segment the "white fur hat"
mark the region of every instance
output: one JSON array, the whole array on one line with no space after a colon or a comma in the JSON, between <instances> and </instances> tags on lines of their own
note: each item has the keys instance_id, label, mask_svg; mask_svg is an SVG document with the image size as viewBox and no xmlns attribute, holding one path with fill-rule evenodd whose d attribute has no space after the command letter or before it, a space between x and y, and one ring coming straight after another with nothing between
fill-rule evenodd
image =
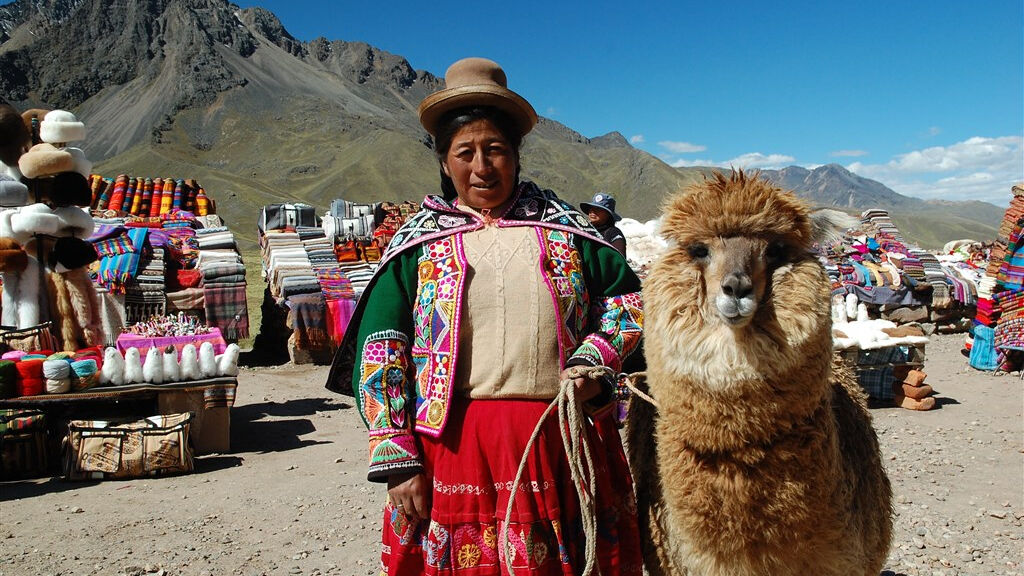
<instances>
[{"instance_id":1,"label":"white fur hat","mask_svg":"<svg viewBox=\"0 0 1024 576\"><path fill-rule=\"evenodd\" d=\"M0 207L17 207L26 205L28 202L28 189L26 185L4 174L0 174Z\"/></svg>"},{"instance_id":2,"label":"white fur hat","mask_svg":"<svg viewBox=\"0 0 1024 576\"><path fill-rule=\"evenodd\" d=\"M54 175L61 172L72 171L74 167L74 160L71 154L48 143L41 143L34 146L19 158L19 167L22 174L28 178L35 178Z\"/></svg>"},{"instance_id":3,"label":"white fur hat","mask_svg":"<svg viewBox=\"0 0 1024 576\"><path fill-rule=\"evenodd\" d=\"M44 204L33 204L20 209L11 216L11 228L13 238L23 245L29 241L34 233L50 235L56 235L62 226L61 218L50 208Z\"/></svg>"},{"instance_id":4,"label":"white fur hat","mask_svg":"<svg viewBox=\"0 0 1024 576\"><path fill-rule=\"evenodd\" d=\"M40 125L40 138L43 142L54 143L64 143L85 140L86 135L84 123L80 122L73 113L63 110L52 110L46 114Z\"/></svg>"},{"instance_id":5,"label":"white fur hat","mask_svg":"<svg viewBox=\"0 0 1024 576\"><path fill-rule=\"evenodd\" d=\"M89 212L76 206L64 206L53 209L53 213L60 219L60 224L55 236L73 236L77 238L85 239L92 235L95 229L95 223Z\"/></svg>"},{"instance_id":6,"label":"white fur hat","mask_svg":"<svg viewBox=\"0 0 1024 576\"><path fill-rule=\"evenodd\" d=\"M93 164L86 156L84 152L80 148L72 147L67 147L63 149L71 154L73 162L73 171L78 172L87 179L89 178L92 170Z\"/></svg>"}]
</instances>

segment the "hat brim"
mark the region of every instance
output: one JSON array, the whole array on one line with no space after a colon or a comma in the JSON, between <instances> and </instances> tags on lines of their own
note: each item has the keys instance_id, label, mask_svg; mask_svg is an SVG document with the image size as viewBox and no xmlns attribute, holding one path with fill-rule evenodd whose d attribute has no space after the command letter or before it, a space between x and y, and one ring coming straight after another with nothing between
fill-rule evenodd
<instances>
[{"instance_id":1,"label":"hat brim","mask_svg":"<svg viewBox=\"0 0 1024 576\"><path fill-rule=\"evenodd\" d=\"M621 221L621 216L615 212L610 210L603 206L586 202L579 204L585 213L592 208L603 210L611 215L614 221Z\"/></svg>"},{"instance_id":2,"label":"hat brim","mask_svg":"<svg viewBox=\"0 0 1024 576\"><path fill-rule=\"evenodd\" d=\"M517 124L521 135L525 135L532 130L538 119L536 112L526 100L514 92L496 85L481 84L460 86L456 88L444 89L428 96L421 102L418 111L421 124L430 134L436 136L437 123L444 114L455 109L476 106L489 106L497 108L509 114Z\"/></svg>"}]
</instances>

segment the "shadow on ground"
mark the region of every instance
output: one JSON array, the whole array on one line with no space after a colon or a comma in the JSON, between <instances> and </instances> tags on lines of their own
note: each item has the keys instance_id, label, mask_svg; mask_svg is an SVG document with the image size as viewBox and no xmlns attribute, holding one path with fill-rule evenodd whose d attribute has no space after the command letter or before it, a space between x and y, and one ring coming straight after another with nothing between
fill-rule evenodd
<instances>
[{"instance_id":1,"label":"shadow on ground","mask_svg":"<svg viewBox=\"0 0 1024 576\"><path fill-rule=\"evenodd\" d=\"M285 402L266 402L236 406L232 409L231 444L233 453L255 452L260 453L285 451L328 442L301 439L301 437L315 431L316 427L310 419L301 416L312 416L322 412L329 412L353 408L350 404L332 401L326 398L306 398L289 400Z\"/></svg>"}]
</instances>

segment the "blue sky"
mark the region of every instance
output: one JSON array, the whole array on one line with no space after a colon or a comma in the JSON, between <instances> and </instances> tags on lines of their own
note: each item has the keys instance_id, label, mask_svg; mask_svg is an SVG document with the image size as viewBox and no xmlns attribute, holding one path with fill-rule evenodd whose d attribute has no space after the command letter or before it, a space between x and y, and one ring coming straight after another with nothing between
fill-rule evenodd
<instances>
[{"instance_id":1,"label":"blue sky","mask_svg":"<svg viewBox=\"0 0 1024 576\"><path fill-rule=\"evenodd\" d=\"M244 7L259 5L275 13L293 36L308 41L320 35L332 40L361 41L408 59L412 66L442 76L450 63L465 56L484 56L498 61L507 72L510 87L528 99L539 112L591 138L616 130L640 148L676 166L707 165L776 168L794 164L809 167L835 162L902 193L923 198L976 199L1007 205L1012 183L1024 180L1024 4L1021 0L809 2L536 2L365 2L305 0L262 0L238 3Z\"/></svg>"}]
</instances>

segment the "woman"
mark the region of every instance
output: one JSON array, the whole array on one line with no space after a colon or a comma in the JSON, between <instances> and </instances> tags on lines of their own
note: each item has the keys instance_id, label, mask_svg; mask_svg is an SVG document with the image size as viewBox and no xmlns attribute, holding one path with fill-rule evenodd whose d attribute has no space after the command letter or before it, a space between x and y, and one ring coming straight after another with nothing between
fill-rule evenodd
<instances>
[{"instance_id":1,"label":"woman","mask_svg":"<svg viewBox=\"0 0 1024 576\"><path fill-rule=\"evenodd\" d=\"M533 430L571 366L606 366L615 371L640 340L642 317L639 282L619 253L603 241L581 213L530 182L518 182L521 139L538 120L530 103L506 88L505 72L491 60L472 58L453 63L446 75L446 88L427 97L419 107L421 123L433 137L441 169L442 196L427 196L422 209L396 233L359 304L329 377L328 387L340 392L351 382L370 437L369 480L388 484L388 501L384 511L382 566L384 574L508 574L512 568L518 574L580 574L585 563L580 505L571 482L557 418L549 417L531 449L522 483L513 487L516 472ZM632 486L611 409L614 403L611 384L575 377L576 396L588 411L587 437L595 462L598 565L602 575L642 573ZM511 493L516 495L508 525L509 553L499 552L498 539Z\"/></svg>"}]
</instances>

